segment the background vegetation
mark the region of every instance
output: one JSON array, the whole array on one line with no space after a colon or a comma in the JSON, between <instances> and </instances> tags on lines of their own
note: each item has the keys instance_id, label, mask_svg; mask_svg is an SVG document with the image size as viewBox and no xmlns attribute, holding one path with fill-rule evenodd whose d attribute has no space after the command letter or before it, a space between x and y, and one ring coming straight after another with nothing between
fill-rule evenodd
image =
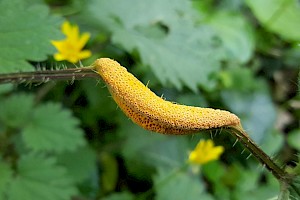
<instances>
[{"instance_id":1,"label":"background vegetation","mask_svg":"<svg viewBox=\"0 0 300 200\"><path fill-rule=\"evenodd\" d=\"M0 0L0 74L23 71L32 71L40 68L75 67L67 62L55 62L52 56L56 51L49 41L63 39L60 27L64 19L79 25L81 31L92 33L87 48L92 51L92 57L83 61L83 65L88 66L98 57L110 57L118 61L160 96L183 104L226 109L237 114L250 135L279 165L288 169L299 166L300 136L299 120L300 116L299 72L300 60L300 2L295 0L191 0L154 0L150 1L132 0L69 0L65 1L53 0ZM32 84L28 82L19 85L7 84L0 86L0 199L23 200L44 199L48 200L89 199L121 200L142 199L169 199L236 200L271 199L276 197L280 190L278 182L238 143L225 131L215 131L187 136L168 136L147 132L127 119L114 102L100 79L69 82L51 82L43 84ZM225 146L225 152L219 160L203 165L201 169L192 167L180 170L188 158L188 154L201 138L212 138L216 144ZM297 199L292 193L291 199Z\"/></svg>"}]
</instances>

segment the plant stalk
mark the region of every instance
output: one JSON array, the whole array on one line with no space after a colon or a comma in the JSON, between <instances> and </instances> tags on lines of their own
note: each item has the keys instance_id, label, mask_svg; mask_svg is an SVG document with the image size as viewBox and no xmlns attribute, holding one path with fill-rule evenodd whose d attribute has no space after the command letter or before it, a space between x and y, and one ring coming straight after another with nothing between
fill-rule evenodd
<instances>
[{"instance_id":1,"label":"plant stalk","mask_svg":"<svg viewBox=\"0 0 300 200\"><path fill-rule=\"evenodd\" d=\"M245 146L252 154L252 155L258 159L260 163L264 166L281 182L283 182L289 184L291 183L293 177L287 173L281 168L263 151L248 135L242 127L243 126L240 125L236 126L230 127L230 133L237 137Z\"/></svg>"},{"instance_id":2,"label":"plant stalk","mask_svg":"<svg viewBox=\"0 0 300 200\"><path fill-rule=\"evenodd\" d=\"M47 70L28 72L13 73L7 74L0 74L0 84L11 83L15 83L19 84L24 83L30 84L31 83L45 83L49 81L60 80L65 80L69 81L80 80L90 78L99 78L98 74L94 72L93 68L89 67L84 67L80 68L72 68L68 69L52 70Z\"/></svg>"}]
</instances>

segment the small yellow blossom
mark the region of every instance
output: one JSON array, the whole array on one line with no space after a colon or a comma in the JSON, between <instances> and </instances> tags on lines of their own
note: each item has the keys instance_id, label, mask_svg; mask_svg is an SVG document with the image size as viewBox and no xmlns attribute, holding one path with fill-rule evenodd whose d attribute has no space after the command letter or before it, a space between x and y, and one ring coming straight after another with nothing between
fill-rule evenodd
<instances>
[{"instance_id":1,"label":"small yellow blossom","mask_svg":"<svg viewBox=\"0 0 300 200\"><path fill-rule=\"evenodd\" d=\"M62 31L66 37L64 40L55 41L51 41L51 43L55 46L58 51L58 53L54 54L54 59L58 61L66 60L73 63L77 63L79 60L87 58L91 56L91 51L87 50L82 50L85 45L89 39L90 38L90 34L88 33L84 33L80 35L78 26L77 25L73 25L73 26L67 21L63 23L62 27Z\"/></svg>"},{"instance_id":2,"label":"small yellow blossom","mask_svg":"<svg viewBox=\"0 0 300 200\"><path fill-rule=\"evenodd\" d=\"M200 140L195 149L190 153L189 158L189 162L195 164L199 164L201 165L209 162L215 160L219 159L220 155L223 153L224 149L222 146L214 146L214 144L212 140L206 140L208 141L202 140Z\"/></svg>"}]
</instances>

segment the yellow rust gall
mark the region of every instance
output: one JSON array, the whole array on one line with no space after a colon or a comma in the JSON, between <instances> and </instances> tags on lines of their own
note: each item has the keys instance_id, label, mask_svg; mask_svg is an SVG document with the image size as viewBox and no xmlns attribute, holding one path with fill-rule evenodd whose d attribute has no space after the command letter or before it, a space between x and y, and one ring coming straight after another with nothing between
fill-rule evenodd
<instances>
[{"instance_id":1,"label":"yellow rust gall","mask_svg":"<svg viewBox=\"0 0 300 200\"><path fill-rule=\"evenodd\" d=\"M95 61L93 65L98 74L99 74L106 84L115 101L125 114L140 126L148 130L165 134L181 134L194 133L200 130L227 127L238 126L240 122L239 118L235 115L227 111L217 109L196 107L176 104L166 101L159 97L136 78L117 62L108 58L102 58Z\"/></svg>"}]
</instances>

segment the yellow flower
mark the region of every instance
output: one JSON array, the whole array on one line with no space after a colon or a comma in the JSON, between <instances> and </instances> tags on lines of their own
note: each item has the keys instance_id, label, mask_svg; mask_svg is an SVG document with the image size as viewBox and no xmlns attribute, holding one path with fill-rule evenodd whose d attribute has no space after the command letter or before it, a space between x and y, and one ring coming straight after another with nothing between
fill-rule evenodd
<instances>
[{"instance_id":1,"label":"yellow flower","mask_svg":"<svg viewBox=\"0 0 300 200\"><path fill-rule=\"evenodd\" d=\"M51 41L51 43L55 46L58 51L58 53L54 54L54 59L58 61L66 60L70 62L75 63L82 59L83 59L87 58L91 56L91 51L87 50L82 50L85 45L89 39L90 38L90 34L88 33L84 33L80 35L78 26L76 25L73 26L67 21L63 23L62 27L62 31L66 36L67 37L63 40L55 41Z\"/></svg>"},{"instance_id":2,"label":"yellow flower","mask_svg":"<svg viewBox=\"0 0 300 200\"><path fill-rule=\"evenodd\" d=\"M200 140L195 149L190 153L189 158L189 162L195 164L204 164L209 162L215 160L219 159L220 155L223 153L224 149L222 146L214 146L214 144L212 140L206 140L208 141L202 140Z\"/></svg>"}]
</instances>

